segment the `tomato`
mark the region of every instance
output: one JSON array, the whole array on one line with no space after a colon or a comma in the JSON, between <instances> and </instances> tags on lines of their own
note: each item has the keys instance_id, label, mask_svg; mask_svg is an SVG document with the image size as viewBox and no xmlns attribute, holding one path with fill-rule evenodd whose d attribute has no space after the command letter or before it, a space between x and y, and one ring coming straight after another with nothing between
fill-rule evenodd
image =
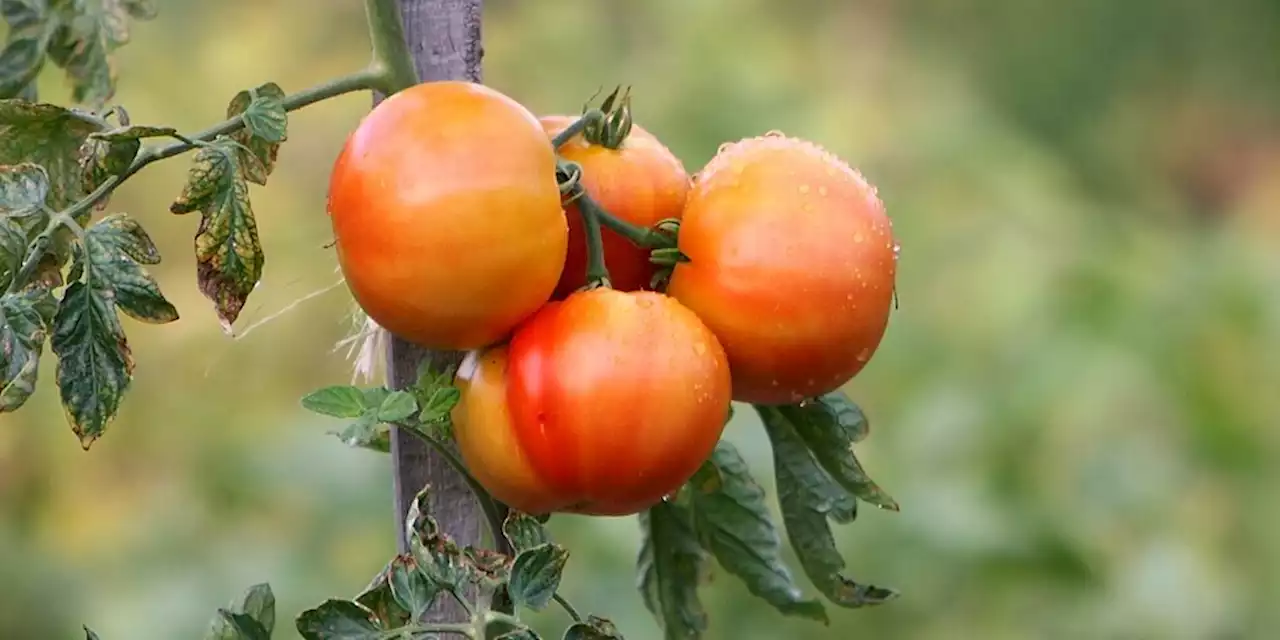
<instances>
[{"instance_id":1,"label":"tomato","mask_svg":"<svg viewBox=\"0 0 1280 640\"><path fill-rule=\"evenodd\" d=\"M731 396L729 368L721 345L697 316L671 298L659 293L594 289L573 294L563 301L551 302L515 331L509 344L491 348L477 357L473 371L465 363L457 380L462 399L452 412L454 431L462 457L475 478L500 501L527 513L569 512L593 515L625 515L640 512L680 488L710 455L723 432Z\"/></svg>"},{"instance_id":2,"label":"tomato","mask_svg":"<svg viewBox=\"0 0 1280 640\"><path fill-rule=\"evenodd\" d=\"M634 124L629 134L617 149L588 142L581 133L559 148L560 156L583 166L582 184L589 195L607 211L620 219L642 227L651 227L659 221L681 215L689 185L689 177L682 163L654 135ZM648 289L656 268L649 260L649 250L639 248L607 227L601 233L612 288L625 291ZM566 210L569 228L569 242L565 268L554 294L555 299L562 299L585 284L587 258L583 223L576 206L570 203ZM541 121L549 137L554 137L577 119L569 116L554 115L542 117Z\"/></svg>"},{"instance_id":3,"label":"tomato","mask_svg":"<svg viewBox=\"0 0 1280 640\"><path fill-rule=\"evenodd\" d=\"M373 320L391 332L427 348L461 350L481 347L498 341L549 299L564 265L568 232L555 175L556 156L536 117L516 101L491 88L467 82L445 81L418 84L379 103L349 136L336 161L330 179L328 203L340 266L353 296Z\"/></svg>"},{"instance_id":4,"label":"tomato","mask_svg":"<svg viewBox=\"0 0 1280 640\"><path fill-rule=\"evenodd\" d=\"M873 187L855 170L816 144L775 133L725 145L696 177L682 219L678 247L691 261L675 266L667 292L698 314L719 338L731 364L735 400L761 404L789 404L835 390L856 375L874 354L885 332L894 294L897 250L890 221Z\"/></svg>"}]
</instances>

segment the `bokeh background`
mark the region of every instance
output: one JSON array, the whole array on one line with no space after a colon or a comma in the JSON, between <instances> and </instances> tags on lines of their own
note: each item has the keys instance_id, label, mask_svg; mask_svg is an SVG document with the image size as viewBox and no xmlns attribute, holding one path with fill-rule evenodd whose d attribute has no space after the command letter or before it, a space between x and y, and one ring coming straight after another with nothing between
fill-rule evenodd
<instances>
[{"instance_id":1,"label":"bokeh background","mask_svg":"<svg viewBox=\"0 0 1280 640\"><path fill-rule=\"evenodd\" d=\"M874 424L858 453L870 471L904 506L898 515L869 509L837 535L854 577L903 589L900 600L873 610L833 610L831 627L784 619L726 578L704 588L713 638L972 638L1243 639L1280 635L1280 391L1280 5L1272 0L1077 0L1073 2L902 0L652 0L637 2L489 0L485 12L486 80L540 112L573 112L602 85L633 84L637 117L696 171L723 142L776 129L819 141L855 164L879 187L902 244L900 308L873 363L847 387ZM224 335L195 286L190 244L195 220L166 213L187 166L182 160L156 164L119 191L111 206L144 219L167 259L155 272L183 320L160 328L125 320L139 366L134 390L109 434L85 454L63 421L49 375L29 407L0 421L0 638L74 638L84 622L110 640L199 638L213 610L254 582L270 581L280 598L281 638L295 637L291 617L331 595L354 595L394 550L388 457L346 448L326 432L340 425L302 412L296 399L313 388L350 379L350 364L333 346L349 332L350 299L341 286L311 298L269 323L243 330L337 280L324 204L326 174L344 136L369 106L356 94L296 113L272 185L252 193L267 257L265 279L246 310L236 340ZM120 55L120 99L137 121L197 130L218 119L235 91L271 79L294 91L365 64L368 49L360 3L306 0L169 0ZM565 591L582 608L612 616L631 639L660 637L632 585L638 530L633 519L561 518L551 527L573 550ZM763 481L770 477L766 439L747 410L729 428ZM53 71L41 79L46 98L65 99L65 82Z\"/></svg>"}]
</instances>

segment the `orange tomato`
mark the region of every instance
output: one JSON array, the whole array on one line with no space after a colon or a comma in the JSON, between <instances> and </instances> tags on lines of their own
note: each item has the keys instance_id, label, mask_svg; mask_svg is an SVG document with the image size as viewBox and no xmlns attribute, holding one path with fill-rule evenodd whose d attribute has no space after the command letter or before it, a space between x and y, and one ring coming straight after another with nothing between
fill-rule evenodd
<instances>
[{"instance_id":1,"label":"orange tomato","mask_svg":"<svg viewBox=\"0 0 1280 640\"><path fill-rule=\"evenodd\" d=\"M873 187L841 160L813 143L774 134L725 145L696 177L685 208L679 238L679 249L692 261L676 265L667 292L695 312L720 339L731 365L735 400L762 404L789 404L835 390L856 375L874 354L885 332L894 294L897 250L890 221Z\"/></svg>"},{"instance_id":2,"label":"orange tomato","mask_svg":"<svg viewBox=\"0 0 1280 640\"><path fill-rule=\"evenodd\" d=\"M659 221L681 215L689 185L689 177L681 162L654 135L635 124L618 149L588 142L581 133L558 149L561 157L580 164L583 170L581 182L588 194L607 211L620 219L642 227L651 227ZM640 249L612 230L604 228L601 235L612 288L624 291L647 289L657 268L649 260L649 249ZM585 285L587 256L583 223L576 206L570 203L566 209L569 232L569 242L565 267L553 297L560 300ZM540 118L548 137L555 137L577 119L561 114Z\"/></svg>"},{"instance_id":3,"label":"orange tomato","mask_svg":"<svg viewBox=\"0 0 1280 640\"><path fill-rule=\"evenodd\" d=\"M727 420L731 391L728 363L716 338L693 313L663 293L593 289L547 305L515 331L509 345L493 347L479 355L472 371L465 364L457 380L462 399L452 412L454 432L462 457L475 478L500 501L527 513L569 512L594 515L627 515L646 509L683 485L712 453Z\"/></svg>"},{"instance_id":4,"label":"orange tomato","mask_svg":"<svg viewBox=\"0 0 1280 640\"><path fill-rule=\"evenodd\" d=\"M516 101L493 89L469 82L441 81L420 84L389 97L370 112L348 138L331 172L328 203L340 266L353 296L373 320L393 333L427 348L461 350L481 347L498 341L549 299L564 265L568 231L555 176L555 155L536 117Z\"/></svg>"}]
</instances>

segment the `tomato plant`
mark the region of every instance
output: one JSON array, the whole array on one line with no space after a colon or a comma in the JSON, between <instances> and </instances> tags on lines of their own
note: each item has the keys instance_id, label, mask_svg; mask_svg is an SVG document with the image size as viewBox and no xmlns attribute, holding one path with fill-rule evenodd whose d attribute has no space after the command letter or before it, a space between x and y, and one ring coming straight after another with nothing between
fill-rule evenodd
<instances>
[{"instance_id":1,"label":"tomato plant","mask_svg":"<svg viewBox=\"0 0 1280 640\"><path fill-rule=\"evenodd\" d=\"M723 342L733 371L735 400L765 404L789 404L836 390L859 372L871 358L885 333L894 295L897 251L890 221L872 186L844 162L812 143L779 135L766 135L725 145L698 175L682 219L678 247L689 261L675 265L667 291L699 314Z\"/></svg>"},{"instance_id":2,"label":"tomato plant","mask_svg":"<svg viewBox=\"0 0 1280 640\"><path fill-rule=\"evenodd\" d=\"M462 456L471 472L497 498L515 509L536 514L558 511L595 515L629 515L647 508L680 488L710 455L720 437L727 416L730 395L729 368L719 342L694 314L666 295L650 292L624 293L606 288L575 293L564 301L548 304L516 331L510 343L482 354L469 380L460 380L461 400L454 411L453 425Z\"/></svg>"},{"instance_id":3,"label":"tomato plant","mask_svg":"<svg viewBox=\"0 0 1280 640\"><path fill-rule=\"evenodd\" d=\"M567 226L555 177L556 159L535 117L517 102L495 90L468 82L448 81L415 85L378 104L350 135L331 172L328 204L341 269L354 297L369 316L387 330L430 349L476 349L499 340L549 298L565 264Z\"/></svg>"},{"instance_id":4,"label":"tomato plant","mask_svg":"<svg viewBox=\"0 0 1280 640\"><path fill-rule=\"evenodd\" d=\"M689 184L689 177L681 161L656 137L631 121L629 107L623 104L616 119L606 120L568 139L558 150L563 159L581 164L583 187L602 207L625 222L642 227L652 227L665 220L678 219L682 213ZM650 260L648 247L637 246L620 233L605 228L602 239L612 286L620 290L631 291L649 288L658 268ZM585 230L575 204L569 202L568 206L569 242L566 263L555 293L556 298L562 299L587 283ZM564 132L576 119L565 115L550 115L541 118L544 128L553 137Z\"/></svg>"},{"instance_id":5,"label":"tomato plant","mask_svg":"<svg viewBox=\"0 0 1280 640\"><path fill-rule=\"evenodd\" d=\"M577 118L536 117L515 99L473 81L420 79L401 18L479 21L475 0L364 0L374 59L363 69L292 93L269 81L231 96L224 120L198 132L132 121L115 96L114 50L127 41L129 22L157 16L148 0L0 0L9 39L0 51L0 414L20 410L36 392L46 345L56 358L55 386L71 427L86 450L105 435L130 387L135 365L122 316L153 324L173 323L180 315L146 269L162 259L140 219L108 211L113 191L151 164L190 153L190 168L169 209L173 214L200 213L195 233L196 281L228 332L267 268L250 194L268 183L288 135L289 113L342 94L371 91L388 97L356 124L333 165L327 201L339 264L354 300L380 329L433 349L472 350L458 376L459 351L436 352L406 385L324 387L302 398L304 409L346 421L338 439L353 448L388 453L393 433L423 442L470 487L491 537L458 540L430 513L432 486L422 486L403 509L404 539L398 552L355 597L330 599L297 615L293 626L307 640L455 635L474 640L538 638L520 613L558 604L570 618L564 638L615 639L623 636L607 618L581 615L558 589L569 553L543 526L550 514L635 515L643 533L637 568L640 595L667 638L701 638L708 623L697 591L712 565L742 581L750 592L784 614L829 623L827 604L852 609L887 602L898 592L848 578L830 526L855 519L860 503L896 511L898 504L867 475L853 449L868 434L866 417L838 387L858 372L880 344L892 298L897 257L889 221L872 188L849 166L810 142L771 135L726 146L701 172L691 189L682 162L631 119L629 94L615 93ZM722 437L733 399L751 403L770 446L781 525L774 521L764 490L735 446ZM275 595L262 583L216 614L208 638L262 640L275 631ZM34 81L46 62L67 72L75 105L40 102ZM451 29L415 29L442 35L411 47L429 68L440 71L458 48ZM818 596L807 595L781 555L784 535ZM461 54L479 64L478 34Z\"/></svg>"}]
</instances>

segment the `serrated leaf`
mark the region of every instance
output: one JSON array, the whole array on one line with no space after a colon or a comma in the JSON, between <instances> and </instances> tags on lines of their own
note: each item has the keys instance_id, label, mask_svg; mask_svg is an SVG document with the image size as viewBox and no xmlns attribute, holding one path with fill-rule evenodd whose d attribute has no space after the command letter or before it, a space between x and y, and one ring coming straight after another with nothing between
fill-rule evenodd
<instances>
[{"instance_id":1,"label":"serrated leaf","mask_svg":"<svg viewBox=\"0 0 1280 640\"><path fill-rule=\"evenodd\" d=\"M463 549L463 555L474 571L474 579L479 582L487 582L492 586L503 585L509 581L512 567L512 559L504 554L493 550L476 548L469 546Z\"/></svg>"},{"instance_id":2,"label":"serrated leaf","mask_svg":"<svg viewBox=\"0 0 1280 640\"><path fill-rule=\"evenodd\" d=\"M527 514L513 510L509 510L502 527L503 535L514 550L519 553L550 542L549 536L542 524L535 518Z\"/></svg>"},{"instance_id":3,"label":"serrated leaf","mask_svg":"<svg viewBox=\"0 0 1280 640\"><path fill-rule=\"evenodd\" d=\"M34 289L18 293L6 293L0 296L0 413L16 411L34 394L38 380L39 364L48 332L47 306L52 303L52 296L47 291Z\"/></svg>"},{"instance_id":4,"label":"serrated leaf","mask_svg":"<svg viewBox=\"0 0 1280 640\"><path fill-rule=\"evenodd\" d=\"M205 636L205 640L270 640L270 632L257 620L248 614L224 609L218 609L210 630Z\"/></svg>"},{"instance_id":5,"label":"serrated leaf","mask_svg":"<svg viewBox=\"0 0 1280 640\"><path fill-rule=\"evenodd\" d=\"M385 637L373 620L371 612L353 601L334 599L330 599L315 608L303 612L296 620L296 629L305 640L379 640Z\"/></svg>"},{"instance_id":6,"label":"serrated leaf","mask_svg":"<svg viewBox=\"0 0 1280 640\"><path fill-rule=\"evenodd\" d=\"M388 578L393 597L400 608L408 612L411 620L420 620L440 592L440 588L433 584L419 571L416 559L411 555L406 554L398 556L391 562Z\"/></svg>"},{"instance_id":7,"label":"serrated leaf","mask_svg":"<svg viewBox=\"0 0 1280 640\"><path fill-rule=\"evenodd\" d=\"M105 431L118 412L121 400L131 384L134 362L124 331L117 316L115 302L110 290L90 286L78 280L66 289L54 322L52 345L54 353L58 356L57 381L65 411L83 447L87 450Z\"/></svg>"},{"instance_id":8,"label":"serrated leaf","mask_svg":"<svg viewBox=\"0 0 1280 640\"><path fill-rule=\"evenodd\" d=\"M536 610L541 610L550 602L559 586L564 568L570 553L564 548L552 543L546 543L518 553L512 566L508 592L514 605L526 607Z\"/></svg>"},{"instance_id":9,"label":"serrated leaf","mask_svg":"<svg viewBox=\"0 0 1280 640\"><path fill-rule=\"evenodd\" d=\"M165 299L154 279L142 266L160 263L159 250L139 223L125 214L115 214L100 220L85 231L85 254L90 282L94 288L110 290L119 309L137 320L155 324L170 323L180 318L175 307Z\"/></svg>"},{"instance_id":10,"label":"serrated leaf","mask_svg":"<svg viewBox=\"0 0 1280 640\"><path fill-rule=\"evenodd\" d=\"M15 165L23 163L33 163L42 166L48 176L49 188L46 204L53 210L63 210L88 194L83 190L77 157L79 149L89 135L104 128L104 122L87 114L50 104L34 103L16 99L0 100L0 165Z\"/></svg>"},{"instance_id":11,"label":"serrated leaf","mask_svg":"<svg viewBox=\"0 0 1280 640\"><path fill-rule=\"evenodd\" d=\"M376 624L382 629L396 629L405 625L410 619L410 613L403 608L396 600L391 588L390 579L394 559L377 574L366 588L355 598L355 602L362 606L370 611Z\"/></svg>"},{"instance_id":12,"label":"serrated leaf","mask_svg":"<svg viewBox=\"0 0 1280 640\"><path fill-rule=\"evenodd\" d=\"M684 640L700 638L707 627L707 615L698 597L697 590L706 568L707 556L700 546L693 527L692 516L686 509L667 502L661 502L638 515L642 533L642 542L637 561L638 580L637 585L646 607L656 618L666 640Z\"/></svg>"},{"instance_id":13,"label":"serrated leaf","mask_svg":"<svg viewBox=\"0 0 1280 640\"><path fill-rule=\"evenodd\" d=\"M202 293L212 301L225 330L229 332L248 297L261 279L264 261L256 223L249 199L247 182L241 172L243 161L238 146L227 138L221 137L212 144L201 148L195 157L182 193L169 209L177 215L199 210L202 215L195 241L198 281Z\"/></svg>"},{"instance_id":14,"label":"serrated leaf","mask_svg":"<svg viewBox=\"0 0 1280 640\"><path fill-rule=\"evenodd\" d=\"M590 614L586 620L572 624L563 635L564 640L624 640L622 635L610 620Z\"/></svg>"},{"instance_id":15,"label":"serrated leaf","mask_svg":"<svg viewBox=\"0 0 1280 640\"><path fill-rule=\"evenodd\" d=\"M857 498L883 508L898 511L899 505L868 476L853 453L853 445L865 437L868 431L867 421L860 408L840 392L833 392L797 405L776 407L776 411L791 424L794 430L806 444L821 467L839 484Z\"/></svg>"},{"instance_id":16,"label":"serrated leaf","mask_svg":"<svg viewBox=\"0 0 1280 640\"><path fill-rule=\"evenodd\" d=\"M259 623L269 634L274 630L276 621L276 599L269 583L261 583L249 587L241 598L235 605L234 611L246 614Z\"/></svg>"},{"instance_id":17,"label":"serrated leaf","mask_svg":"<svg viewBox=\"0 0 1280 640\"><path fill-rule=\"evenodd\" d=\"M112 142L90 136L81 146L78 160L81 174L82 190L87 193L95 190L111 177L122 175L129 167L141 149L141 142L137 140L127 140L119 142ZM108 204L109 198L103 198L94 205L93 210L98 211L105 209ZM91 215L92 211L86 211L78 216L78 221L83 224Z\"/></svg>"},{"instance_id":18,"label":"serrated leaf","mask_svg":"<svg viewBox=\"0 0 1280 640\"><path fill-rule=\"evenodd\" d=\"M365 403L363 391L357 387L346 385L335 385L316 390L308 394L301 399L301 406L311 412L338 418L357 418L363 414L368 407Z\"/></svg>"},{"instance_id":19,"label":"serrated leaf","mask_svg":"<svg viewBox=\"0 0 1280 640\"><path fill-rule=\"evenodd\" d=\"M369 410L349 424L341 432L330 432L348 446L373 450L384 453L390 453L390 428L385 424L379 421L374 410Z\"/></svg>"},{"instance_id":20,"label":"serrated leaf","mask_svg":"<svg viewBox=\"0 0 1280 640\"><path fill-rule=\"evenodd\" d=\"M83 629L86 635L86 640L100 640L99 636L92 630L86 626L82 626Z\"/></svg>"},{"instance_id":21,"label":"serrated leaf","mask_svg":"<svg viewBox=\"0 0 1280 640\"><path fill-rule=\"evenodd\" d=\"M417 562L420 571L430 582L442 591L456 591L469 581L475 578L475 569L462 550L447 533L443 532L429 510L430 486L426 486L416 495L408 510L405 522L405 529L410 551Z\"/></svg>"},{"instance_id":22,"label":"serrated leaf","mask_svg":"<svg viewBox=\"0 0 1280 640\"><path fill-rule=\"evenodd\" d=\"M453 409L457 405L461 398L460 390L452 386L436 388L423 405L419 417L420 424L433 425L447 422Z\"/></svg>"},{"instance_id":23,"label":"serrated leaf","mask_svg":"<svg viewBox=\"0 0 1280 640\"><path fill-rule=\"evenodd\" d=\"M253 89L239 92L228 105L227 118L242 117L246 128L233 133L234 140L243 146L242 153L246 151L256 159L261 171L244 173L246 179L259 184L265 184L268 176L274 169L280 145L287 139L287 114L283 102L287 94L275 83L266 83ZM257 168L251 163L246 163L241 168Z\"/></svg>"},{"instance_id":24,"label":"serrated leaf","mask_svg":"<svg viewBox=\"0 0 1280 640\"><path fill-rule=\"evenodd\" d=\"M814 584L831 602L846 608L855 608L883 603L898 597L895 590L857 582L842 575L846 565L835 544L828 519L841 523L851 522L856 515L856 501L850 493L834 482L820 466L790 420L775 407L756 407L762 418L772 445L778 496L788 538L806 574Z\"/></svg>"},{"instance_id":25,"label":"serrated leaf","mask_svg":"<svg viewBox=\"0 0 1280 640\"><path fill-rule=\"evenodd\" d=\"M147 20L154 17L155 11L152 3L136 0L62 0L55 4L59 25L49 44L48 55L53 62L65 70L72 85L72 97L75 102L96 108L101 106L114 96L116 87L116 71L113 53L130 40L130 19Z\"/></svg>"},{"instance_id":26,"label":"serrated leaf","mask_svg":"<svg viewBox=\"0 0 1280 640\"><path fill-rule=\"evenodd\" d=\"M805 596L781 558L781 540L765 502L765 493L752 476L746 463L733 445L726 441L720 441L708 462L694 476L689 483L695 530L704 549L711 553L725 570L741 579L751 593L767 601L782 613L828 623L828 618L821 602Z\"/></svg>"},{"instance_id":27,"label":"serrated leaf","mask_svg":"<svg viewBox=\"0 0 1280 640\"><path fill-rule=\"evenodd\" d=\"M378 407L376 415L378 420L384 422L396 422L404 420L413 415L418 409L416 400L410 392L396 390L388 394Z\"/></svg>"},{"instance_id":28,"label":"serrated leaf","mask_svg":"<svg viewBox=\"0 0 1280 640\"><path fill-rule=\"evenodd\" d=\"M58 24L48 6L48 0L0 0L0 18L9 25L9 32L4 46L0 51L0 98L14 98L35 93L35 81L46 59L46 50Z\"/></svg>"}]
</instances>

